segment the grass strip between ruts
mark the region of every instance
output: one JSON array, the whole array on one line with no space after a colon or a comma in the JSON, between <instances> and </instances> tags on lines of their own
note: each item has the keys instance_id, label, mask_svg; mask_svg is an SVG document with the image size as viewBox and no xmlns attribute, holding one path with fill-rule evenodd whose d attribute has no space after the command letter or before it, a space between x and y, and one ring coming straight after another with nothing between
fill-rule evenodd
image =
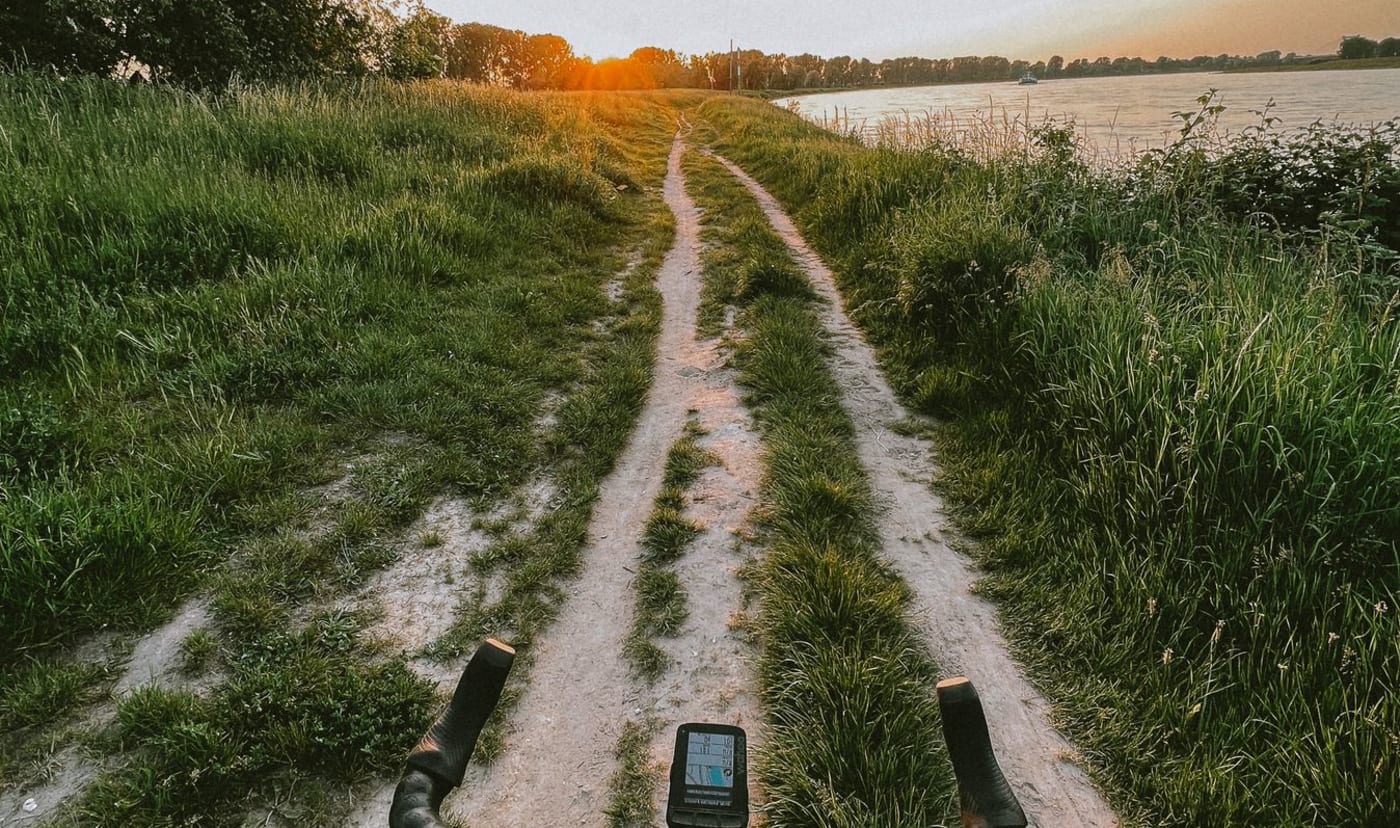
<instances>
[{"instance_id":1,"label":"grass strip between ruts","mask_svg":"<svg viewBox=\"0 0 1400 828\"><path fill-rule=\"evenodd\" d=\"M689 489L703 469L718 462L718 458L698 444L697 439L705 431L694 421L687 423L684 433L669 450L662 485L646 523L642 540L642 550L634 583L636 602L632 627L624 645L624 654L638 676L653 682L663 674L673 660L655 641L657 637L675 637L688 617L687 592L672 567L689 545L705 528L685 515Z\"/></svg>"},{"instance_id":2,"label":"grass strip between ruts","mask_svg":"<svg viewBox=\"0 0 1400 828\"><path fill-rule=\"evenodd\" d=\"M691 189L705 216L707 303L737 305L734 360L763 436L765 467L760 526L767 553L744 573L760 601L756 628L761 642L760 691L769 721L756 764L766 798L770 826L899 826L938 824L953 817L953 781L940 734L933 692L936 672L924 645L907 621L908 588L880 561L870 486L856 458L852 426L827 367L829 349L814 309L814 295L750 195L715 161L693 153L685 161ZM743 251L736 269L731 268L736 250Z\"/></svg>"}]
</instances>

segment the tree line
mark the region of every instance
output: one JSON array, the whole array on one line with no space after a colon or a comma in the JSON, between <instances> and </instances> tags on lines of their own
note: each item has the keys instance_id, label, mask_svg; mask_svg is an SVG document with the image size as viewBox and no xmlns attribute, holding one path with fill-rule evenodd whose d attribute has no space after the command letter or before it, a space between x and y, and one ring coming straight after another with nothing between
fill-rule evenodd
<instances>
[{"instance_id":1,"label":"tree line","mask_svg":"<svg viewBox=\"0 0 1400 828\"><path fill-rule=\"evenodd\" d=\"M1042 61L1012 60L1001 56L903 57L879 61L843 56L769 54L755 49L688 55L657 47L641 47L626 58L595 61L576 55L566 39L553 34L532 34L479 23L456 24L415 0L0 0L0 63L51 68L59 73L113 75L202 87L222 86L235 78L255 82L378 75L396 79L442 77L522 89L736 88L748 90L789 90L1012 80L1028 72L1045 79L1226 70L1307 62L1313 58L1271 51L1252 56L1204 55L1185 59L1128 57L1067 60L1058 54ZM1400 39L1343 38L1338 54L1344 58L1400 55Z\"/></svg>"},{"instance_id":2,"label":"tree line","mask_svg":"<svg viewBox=\"0 0 1400 828\"><path fill-rule=\"evenodd\" d=\"M1029 72L1040 78L1068 78L1215 71L1307 63L1319 58L1271 50L1250 57L1225 54L1180 59L1128 57L1067 60L1058 54L1042 61L1013 60L999 56L965 56L949 58L900 57L880 61L844 56L825 58L811 54L768 54L756 49L688 55L655 47L638 48L628 58L597 63L575 56L568 42L554 35L531 35L484 24L468 23L444 28L444 76L523 88L573 89L578 88L693 88L763 90L790 90L1013 80ZM1377 42L1350 36L1343 40L1338 55L1345 57L1368 44L1372 54L1387 56L1400 45L1395 37Z\"/></svg>"},{"instance_id":3,"label":"tree line","mask_svg":"<svg viewBox=\"0 0 1400 828\"><path fill-rule=\"evenodd\" d=\"M89 74L167 82L196 87L224 86L235 78L250 82L273 82L340 76L350 77L376 75L405 79L442 75L443 67L441 49L447 21L413 0L0 0L0 63L10 67L47 68L64 75Z\"/></svg>"}]
</instances>

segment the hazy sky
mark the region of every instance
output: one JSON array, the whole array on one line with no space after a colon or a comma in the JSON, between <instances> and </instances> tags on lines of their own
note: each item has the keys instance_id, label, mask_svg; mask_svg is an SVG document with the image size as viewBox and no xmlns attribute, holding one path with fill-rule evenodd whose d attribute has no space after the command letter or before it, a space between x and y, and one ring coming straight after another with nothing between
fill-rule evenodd
<instances>
[{"instance_id":1,"label":"hazy sky","mask_svg":"<svg viewBox=\"0 0 1400 828\"><path fill-rule=\"evenodd\" d=\"M1309 53L1331 53L1343 35L1400 36L1400 0L921 0L585 0L581 2L548 2L544 0L428 0L428 6L461 22L476 21L537 33L554 33L569 39L577 52L597 58L625 55L638 46L654 45L690 53L724 50L732 36L743 46L776 52L881 58L908 55L931 57L997 54L1011 58L1043 59L1057 52L1067 58L1128 55L1187 57L1199 54L1252 54L1271 49Z\"/></svg>"}]
</instances>

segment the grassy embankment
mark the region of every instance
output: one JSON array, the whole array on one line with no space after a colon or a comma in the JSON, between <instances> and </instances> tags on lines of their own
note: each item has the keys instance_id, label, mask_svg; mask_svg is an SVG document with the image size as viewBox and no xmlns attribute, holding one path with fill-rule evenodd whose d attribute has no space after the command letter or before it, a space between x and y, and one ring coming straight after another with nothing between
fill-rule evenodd
<instances>
[{"instance_id":1,"label":"grassy embankment","mask_svg":"<svg viewBox=\"0 0 1400 828\"><path fill-rule=\"evenodd\" d=\"M1400 68L1400 57L1385 57L1379 58L1345 59L1321 60L1304 64L1249 67L1225 70L1226 73L1280 72L1372 69L1387 69Z\"/></svg>"},{"instance_id":2,"label":"grassy embankment","mask_svg":"<svg viewBox=\"0 0 1400 828\"><path fill-rule=\"evenodd\" d=\"M814 307L815 295L750 194L717 162L692 152L685 161L690 187L705 216L701 329L715 331L728 305L737 308L734 361L763 437L765 469L758 525L768 552L744 574L760 605L753 625L762 647L759 690L768 718L756 766L765 792L768 818L772 825L878 826L943 824L955 818L950 766L943 748L932 691L937 675L924 646L906 622L908 591L880 562L870 487L855 455L853 430L827 366L828 348Z\"/></svg>"},{"instance_id":3,"label":"grassy embankment","mask_svg":"<svg viewBox=\"0 0 1400 828\"><path fill-rule=\"evenodd\" d=\"M1030 137L1031 152L982 162L952 146L910 151L869 149L817 129L769 105L725 99L700 108L723 150L773 189L836 268L849 309L877 346L888 374L912 405L941 418L945 484L988 572L986 591L1000 600L1022 656L1064 712L1068 730L1097 762L1120 810L1164 825L1384 825L1400 805L1400 461L1400 277L1392 254L1400 229L1385 205L1400 189L1390 138L1311 133L1294 141L1267 137L1218 162L1187 144L1118 173L1097 172L1076 161L1069 133L1051 128Z\"/></svg>"},{"instance_id":4,"label":"grassy embankment","mask_svg":"<svg viewBox=\"0 0 1400 828\"><path fill-rule=\"evenodd\" d=\"M670 239L669 217L656 194L673 124L670 102L647 96L530 96L438 85L239 91L215 98L102 83L0 78L0 309L0 732L0 783L18 786L65 740L65 712L104 695L127 642L90 664L64 653L94 631L138 632L162 621L186 595L209 594L214 621L186 644L187 668L217 682L207 694L146 690L119 703L115 726L77 738L112 765L83 802L81 822L95 824L232 823L269 802L285 817L335 825L346 781L394 768L436 705L433 686L361 636L367 609L335 610L335 603L406 548L408 528L430 499L447 494L484 509L510 499L533 476L554 481L552 509L522 538L503 533L479 567L509 569L502 603L473 631L505 636L524 648L552 614L562 580L575 572L593 498L644 398L660 304L649 281ZM634 256L640 261L613 302L602 288Z\"/></svg>"}]
</instances>

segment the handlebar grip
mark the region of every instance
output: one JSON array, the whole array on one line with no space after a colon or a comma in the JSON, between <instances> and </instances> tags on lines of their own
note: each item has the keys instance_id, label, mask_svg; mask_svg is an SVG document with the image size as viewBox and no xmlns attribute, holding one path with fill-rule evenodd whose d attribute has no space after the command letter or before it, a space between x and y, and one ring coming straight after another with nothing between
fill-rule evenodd
<instances>
[{"instance_id":1,"label":"handlebar grip","mask_svg":"<svg viewBox=\"0 0 1400 828\"><path fill-rule=\"evenodd\" d=\"M395 791L389 822L391 828L436 828L441 825L437 812L447 793L461 784L481 731L500 698L514 658L514 648L489 638L478 649L465 668L447 708L434 722L407 759L405 773Z\"/></svg>"},{"instance_id":2,"label":"handlebar grip","mask_svg":"<svg viewBox=\"0 0 1400 828\"><path fill-rule=\"evenodd\" d=\"M970 680L962 676L938 682L936 687L944 735L957 780L964 828L1025 828L1028 819L999 767L991 744L984 712L977 693Z\"/></svg>"}]
</instances>

